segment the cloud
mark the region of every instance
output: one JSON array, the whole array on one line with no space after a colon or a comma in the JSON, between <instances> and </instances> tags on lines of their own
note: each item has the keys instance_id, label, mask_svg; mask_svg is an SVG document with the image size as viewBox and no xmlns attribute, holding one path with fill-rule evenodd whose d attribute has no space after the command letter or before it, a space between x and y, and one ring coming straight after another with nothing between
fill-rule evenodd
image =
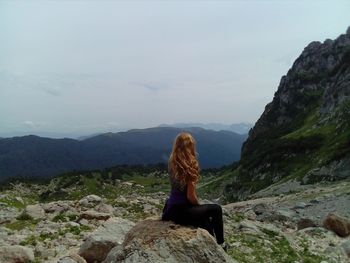
<instances>
[{"instance_id":1,"label":"cloud","mask_svg":"<svg viewBox=\"0 0 350 263\"><path fill-rule=\"evenodd\" d=\"M32 121L26 120L28 121L24 121L23 123L26 127L31 128L35 128L38 126Z\"/></svg>"}]
</instances>

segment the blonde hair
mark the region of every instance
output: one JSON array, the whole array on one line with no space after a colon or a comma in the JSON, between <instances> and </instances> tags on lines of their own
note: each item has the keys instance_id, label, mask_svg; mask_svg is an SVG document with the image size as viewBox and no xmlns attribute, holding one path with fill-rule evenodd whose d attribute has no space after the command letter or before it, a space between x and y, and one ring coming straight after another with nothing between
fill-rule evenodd
<instances>
[{"instance_id":1,"label":"blonde hair","mask_svg":"<svg viewBox=\"0 0 350 263\"><path fill-rule=\"evenodd\" d=\"M193 182L197 183L199 179L199 166L198 161L196 157L196 143L192 135L186 132L181 132L183 133L178 134L174 141L172 151L169 160L168 165L169 171L172 177L180 182L181 185L184 186L189 182Z\"/></svg>"}]
</instances>

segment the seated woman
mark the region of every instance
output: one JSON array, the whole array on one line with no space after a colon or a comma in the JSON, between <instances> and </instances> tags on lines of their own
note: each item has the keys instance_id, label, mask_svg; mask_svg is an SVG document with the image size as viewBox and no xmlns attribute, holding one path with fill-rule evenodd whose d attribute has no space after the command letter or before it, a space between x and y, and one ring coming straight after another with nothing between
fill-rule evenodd
<instances>
[{"instance_id":1,"label":"seated woman","mask_svg":"<svg viewBox=\"0 0 350 263\"><path fill-rule=\"evenodd\" d=\"M217 242L227 251L227 247L224 241L222 210L221 206L217 204L199 204L199 203L196 193L196 185L199 179L199 165L196 157L195 140L189 133L183 132L178 135L174 142L171 154L169 159L168 168L170 176L171 190L170 196L167 200L163 209L162 220L170 220L178 224L185 225L190 225L206 229L212 236L215 236Z\"/></svg>"}]
</instances>

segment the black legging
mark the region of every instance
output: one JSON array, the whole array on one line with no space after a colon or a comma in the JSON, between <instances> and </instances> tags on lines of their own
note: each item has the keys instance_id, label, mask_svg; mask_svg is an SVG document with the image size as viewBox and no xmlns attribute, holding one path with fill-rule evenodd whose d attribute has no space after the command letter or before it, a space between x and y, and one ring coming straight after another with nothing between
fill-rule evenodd
<instances>
[{"instance_id":1,"label":"black legging","mask_svg":"<svg viewBox=\"0 0 350 263\"><path fill-rule=\"evenodd\" d=\"M223 224L222 213L222 209L220 205L216 204L189 205L186 204L184 205L173 205L170 209L168 216L162 220L171 220L178 224L185 225L190 225L206 229L211 235L215 237L218 244L222 244L224 241Z\"/></svg>"}]
</instances>

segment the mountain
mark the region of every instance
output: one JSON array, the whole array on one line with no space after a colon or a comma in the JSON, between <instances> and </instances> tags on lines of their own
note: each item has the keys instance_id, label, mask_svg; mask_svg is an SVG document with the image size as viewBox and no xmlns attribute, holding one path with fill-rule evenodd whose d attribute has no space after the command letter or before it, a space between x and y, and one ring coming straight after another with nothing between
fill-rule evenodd
<instances>
[{"instance_id":1,"label":"mountain","mask_svg":"<svg viewBox=\"0 0 350 263\"><path fill-rule=\"evenodd\" d=\"M231 124L211 123L177 123L173 124L162 124L158 126L161 127L174 127L181 128L196 127L200 127L206 129L218 131L223 130L231 131L236 133L243 134L247 134L249 131L253 126L253 124L249 123L237 123Z\"/></svg>"},{"instance_id":2,"label":"mountain","mask_svg":"<svg viewBox=\"0 0 350 263\"><path fill-rule=\"evenodd\" d=\"M119 164L152 164L162 162L167 162L174 138L182 131L188 131L193 135L197 142L197 150L199 154L200 167L205 168L214 168L233 163L239 159L241 146L247 135L241 135L228 131L217 131L207 130L200 128L190 128L182 129L170 127L155 127L157 128L139 129L135 129L125 132L111 133L107 133L88 138L84 140L44 138L32 135L20 137L7 138L0 140L0 180L12 177L43 177L52 176L61 173L76 170L83 170L100 169Z\"/></svg>"},{"instance_id":3,"label":"mountain","mask_svg":"<svg viewBox=\"0 0 350 263\"><path fill-rule=\"evenodd\" d=\"M335 40L328 39L323 42L312 42L302 52L286 75L282 77L277 91L271 103L267 104L264 111L249 134L248 138L243 145L239 165L230 175L234 178L232 183L226 186L226 194L232 199L242 199L249 194L276 183L297 181L302 184L343 179L350 177L350 26L346 34L341 35Z\"/></svg>"}]
</instances>

